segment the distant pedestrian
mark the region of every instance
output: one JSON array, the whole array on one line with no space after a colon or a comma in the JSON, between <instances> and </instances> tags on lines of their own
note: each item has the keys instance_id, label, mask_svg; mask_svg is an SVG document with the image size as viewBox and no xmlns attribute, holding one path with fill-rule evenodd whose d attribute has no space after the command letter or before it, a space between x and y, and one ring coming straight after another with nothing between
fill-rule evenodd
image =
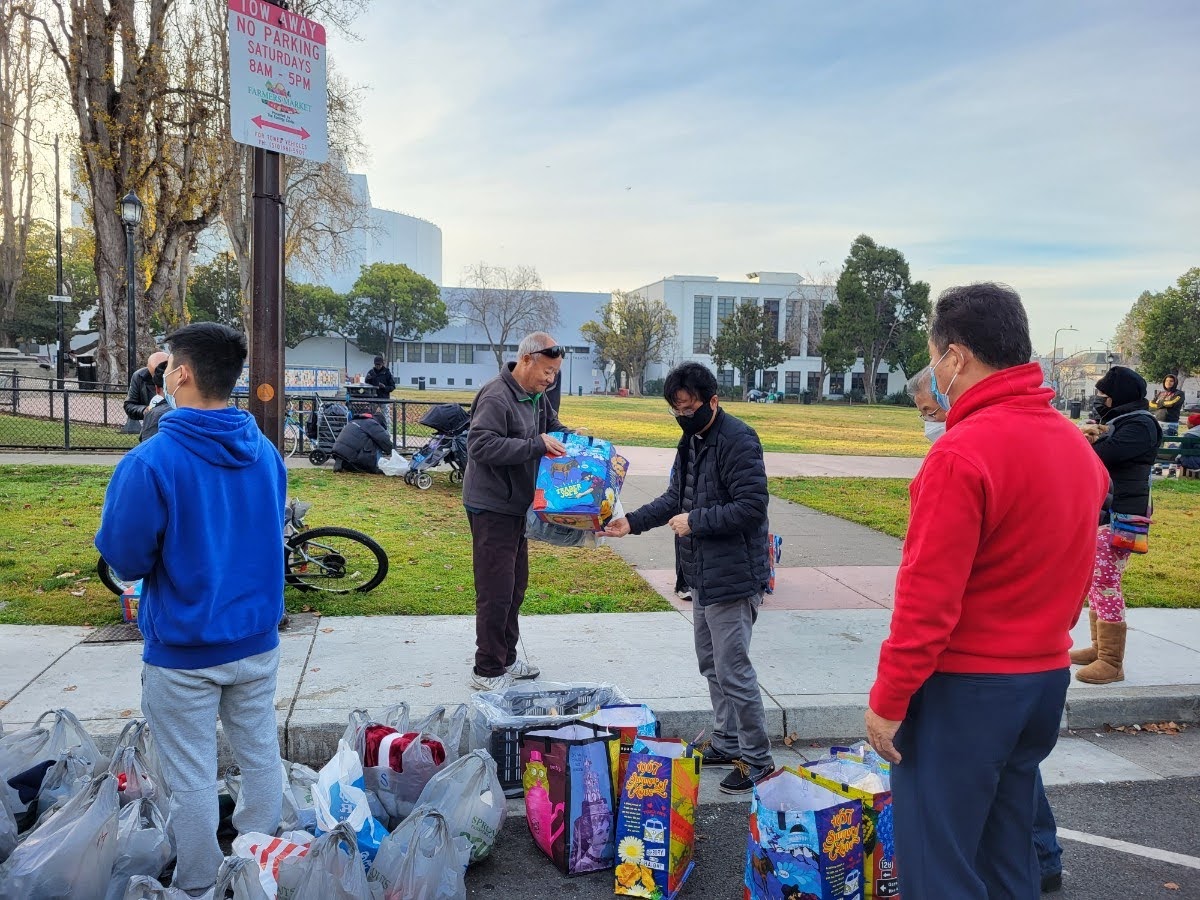
<instances>
[{"instance_id":1,"label":"distant pedestrian","mask_svg":"<svg viewBox=\"0 0 1200 900\"><path fill-rule=\"evenodd\" d=\"M476 604L476 652L471 687L489 691L510 687L515 679L532 679L541 675L538 668L519 656L519 614L528 584L528 549L525 533L526 514L533 502L538 468L543 456L558 457L565 454L565 445L548 433L566 431L546 394L558 375L565 351L546 332L533 332L520 341L517 361L508 363L497 376L484 385L475 398L467 440L468 455L463 487L463 501L472 535L472 551Z\"/></svg>"},{"instance_id":2,"label":"distant pedestrian","mask_svg":"<svg viewBox=\"0 0 1200 900\"><path fill-rule=\"evenodd\" d=\"M168 353L156 351L149 356L146 366L138 369L131 376L126 399L124 403L124 410L129 420L139 423L136 428L131 429L131 434L139 431L147 409L157 394L153 374L160 364L167 361Z\"/></svg>"},{"instance_id":3,"label":"distant pedestrian","mask_svg":"<svg viewBox=\"0 0 1200 900\"><path fill-rule=\"evenodd\" d=\"M382 356L375 356L373 362L373 366L366 374L364 379L366 384L375 386L377 398L387 400L396 387L395 379Z\"/></svg>"},{"instance_id":4,"label":"distant pedestrian","mask_svg":"<svg viewBox=\"0 0 1200 900\"><path fill-rule=\"evenodd\" d=\"M1163 424L1164 433L1168 436L1175 437L1178 433L1180 415L1185 397L1184 393L1178 388L1178 379L1173 375L1167 375L1163 380L1162 390L1156 392L1154 397L1149 404L1149 408L1155 411L1156 418Z\"/></svg>"},{"instance_id":5,"label":"distant pedestrian","mask_svg":"<svg viewBox=\"0 0 1200 900\"><path fill-rule=\"evenodd\" d=\"M605 533L616 538L668 524L675 533L678 558L693 600L694 637L700 671L708 681L715 720L710 746L704 751L704 765L735 767L719 786L721 791L732 794L748 793L774 770L761 692L749 653L752 632L768 583L767 537L769 497L761 443L754 430L719 407L717 378L700 363L684 363L667 373L663 394L682 430L672 477L665 494L623 517L610 522Z\"/></svg>"},{"instance_id":6,"label":"distant pedestrian","mask_svg":"<svg viewBox=\"0 0 1200 900\"><path fill-rule=\"evenodd\" d=\"M1108 477L1076 427L1052 408L1040 366L1029 362L1032 350L1026 314L1018 294L1003 285L977 284L948 289L937 301L929 339L931 392L947 416L947 433L933 445L910 488L911 515L897 580L890 632L882 647L865 721L870 742L892 765L894 828L902 896L917 898L1033 898L1041 882L1034 841L1038 769L1057 741L1069 676L1070 629L1078 618L1092 570L1096 513L1107 493ZM1057 544L1049 554L1040 538L1051 521ZM1055 460L1055 465L1031 465L1029 460Z\"/></svg>"},{"instance_id":7,"label":"distant pedestrian","mask_svg":"<svg viewBox=\"0 0 1200 900\"><path fill-rule=\"evenodd\" d=\"M168 364L165 359L153 370L153 379L156 390L156 396L146 408L139 438L139 442L143 442L158 433L159 419L173 408L172 404L174 401L166 396L163 389L164 383L164 377Z\"/></svg>"},{"instance_id":8,"label":"distant pedestrian","mask_svg":"<svg viewBox=\"0 0 1200 900\"><path fill-rule=\"evenodd\" d=\"M283 614L283 576L280 553L287 480L283 461L250 414L228 404L247 355L246 337L223 324L201 323L187 325L166 338L171 350L163 391L177 409L159 421L159 435L129 451L118 463L106 493L96 547L120 578L144 580L137 621L143 636L142 707L152 730L166 781L171 786L169 826L178 857L173 885L194 897L211 895L223 856L218 840L217 721L219 717L242 777L242 794L232 822L239 833L275 833L281 821L280 763L275 698L279 653L278 625Z\"/></svg>"},{"instance_id":9,"label":"distant pedestrian","mask_svg":"<svg viewBox=\"0 0 1200 900\"><path fill-rule=\"evenodd\" d=\"M1110 512L1149 517L1151 505L1151 475L1163 432L1149 409L1146 381L1128 367L1114 366L1096 384L1097 397L1105 401L1099 427L1088 434L1096 454L1105 466L1112 480L1113 496ZM1125 602L1122 590L1123 573L1131 554L1129 550L1112 547L1111 515L1106 511L1102 515L1095 541L1094 576L1088 596L1092 643L1090 647L1071 652L1072 663L1084 666L1074 674L1079 681L1092 684L1104 684L1122 681L1126 638Z\"/></svg>"}]
</instances>

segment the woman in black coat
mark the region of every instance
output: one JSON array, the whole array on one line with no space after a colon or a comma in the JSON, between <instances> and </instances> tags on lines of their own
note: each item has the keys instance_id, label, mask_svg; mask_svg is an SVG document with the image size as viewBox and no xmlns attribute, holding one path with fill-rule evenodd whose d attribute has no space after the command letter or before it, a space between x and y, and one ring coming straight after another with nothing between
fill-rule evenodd
<instances>
[{"instance_id":1,"label":"woman in black coat","mask_svg":"<svg viewBox=\"0 0 1200 900\"><path fill-rule=\"evenodd\" d=\"M1146 380L1129 368L1116 365L1096 383L1097 403L1095 411L1101 424L1084 429L1112 479L1112 512L1148 517L1151 507L1151 473L1163 432L1149 408ZM1111 543L1110 517L1107 511L1102 514L1097 540L1095 574L1088 598L1092 638L1091 648L1071 651L1072 663L1084 665L1075 675L1078 680L1094 685L1123 681L1123 661L1126 639L1125 604L1121 584L1122 576L1130 555L1130 550L1114 548Z\"/></svg>"}]
</instances>

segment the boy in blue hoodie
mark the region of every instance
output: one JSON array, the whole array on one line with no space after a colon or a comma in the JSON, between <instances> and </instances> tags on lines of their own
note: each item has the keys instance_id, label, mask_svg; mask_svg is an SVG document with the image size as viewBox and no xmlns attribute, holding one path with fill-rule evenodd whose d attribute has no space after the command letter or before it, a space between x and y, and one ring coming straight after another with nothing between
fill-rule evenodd
<instances>
[{"instance_id":1,"label":"boy in blue hoodie","mask_svg":"<svg viewBox=\"0 0 1200 900\"><path fill-rule=\"evenodd\" d=\"M158 747L171 794L169 823L179 856L173 885L198 898L212 890L223 857L217 841L218 814L216 721L219 716L242 775L245 809L233 821L239 832L276 833L281 816L280 761L274 700L279 656L278 624L283 613L283 573L280 557L287 474L281 458L249 414L227 404L248 353L244 335L216 323L196 323L180 329L167 339L172 352L164 375L164 398L174 411L162 418L157 439L140 444L119 461L107 491L95 546L121 578L144 580L137 621L144 637L142 707Z\"/></svg>"}]
</instances>

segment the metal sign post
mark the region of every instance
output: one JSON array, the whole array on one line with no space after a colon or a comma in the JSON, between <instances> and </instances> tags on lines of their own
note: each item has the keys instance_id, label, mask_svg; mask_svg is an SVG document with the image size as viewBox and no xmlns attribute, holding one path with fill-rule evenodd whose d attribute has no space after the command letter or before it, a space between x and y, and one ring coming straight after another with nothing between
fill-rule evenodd
<instances>
[{"instance_id":1,"label":"metal sign post","mask_svg":"<svg viewBox=\"0 0 1200 900\"><path fill-rule=\"evenodd\" d=\"M284 0L228 0L231 133L235 141L254 147L252 221L252 277L249 406L263 433L277 448L282 446L285 393L284 376L283 237L284 204L280 156L285 155L321 162L328 158L325 29L319 24L289 11Z\"/></svg>"}]
</instances>

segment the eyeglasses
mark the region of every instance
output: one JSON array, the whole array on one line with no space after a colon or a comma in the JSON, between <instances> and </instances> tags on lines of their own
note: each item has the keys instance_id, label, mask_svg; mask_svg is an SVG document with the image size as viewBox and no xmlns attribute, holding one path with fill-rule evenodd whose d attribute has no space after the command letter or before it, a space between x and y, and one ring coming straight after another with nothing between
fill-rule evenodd
<instances>
[{"instance_id":1,"label":"eyeglasses","mask_svg":"<svg viewBox=\"0 0 1200 900\"><path fill-rule=\"evenodd\" d=\"M559 345L554 345L543 349L534 351L532 355L543 355L553 359L557 359L565 356L567 349Z\"/></svg>"},{"instance_id":2,"label":"eyeglasses","mask_svg":"<svg viewBox=\"0 0 1200 900\"><path fill-rule=\"evenodd\" d=\"M924 421L929 422L933 422L937 421L938 413L934 412L930 413L923 412L919 412L919 417Z\"/></svg>"}]
</instances>

